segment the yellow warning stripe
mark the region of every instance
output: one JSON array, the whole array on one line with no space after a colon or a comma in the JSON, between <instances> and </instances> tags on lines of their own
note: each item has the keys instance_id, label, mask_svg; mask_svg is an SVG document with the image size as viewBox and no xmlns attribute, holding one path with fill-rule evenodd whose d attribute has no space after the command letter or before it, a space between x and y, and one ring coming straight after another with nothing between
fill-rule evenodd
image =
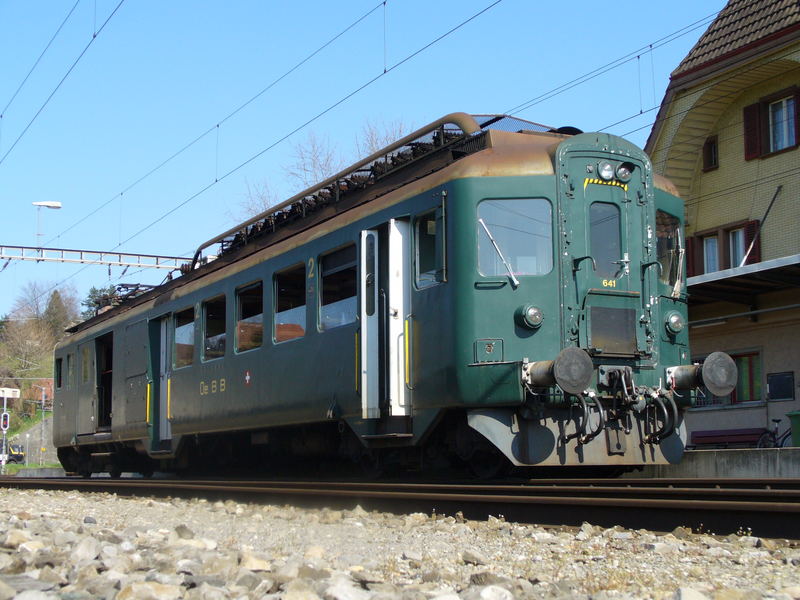
<instances>
[{"instance_id":1,"label":"yellow warning stripe","mask_svg":"<svg viewBox=\"0 0 800 600\"><path fill-rule=\"evenodd\" d=\"M585 178L583 187L585 191L588 184L606 185L618 187L622 188L626 193L628 189L628 185L617 181L608 181L597 178Z\"/></svg>"},{"instance_id":2,"label":"yellow warning stripe","mask_svg":"<svg viewBox=\"0 0 800 600\"><path fill-rule=\"evenodd\" d=\"M171 378L167 378L167 419L171 419L172 415L171 414Z\"/></svg>"},{"instance_id":3,"label":"yellow warning stripe","mask_svg":"<svg viewBox=\"0 0 800 600\"><path fill-rule=\"evenodd\" d=\"M150 413L151 397L151 387L152 383L148 382L146 392L146 421L150 423L151 417Z\"/></svg>"}]
</instances>

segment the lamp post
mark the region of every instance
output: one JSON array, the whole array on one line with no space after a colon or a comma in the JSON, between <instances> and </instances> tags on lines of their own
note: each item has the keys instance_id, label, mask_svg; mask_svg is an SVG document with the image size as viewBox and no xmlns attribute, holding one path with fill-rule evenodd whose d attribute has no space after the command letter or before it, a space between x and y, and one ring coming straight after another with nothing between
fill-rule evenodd
<instances>
[{"instance_id":1,"label":"lamp post","mask_svg":"<svg viewBox=\"0 0 800 600\"><path fill-rule=\"evenodd\" d=\"M41 208L43 207L56 210L62 208L62 203L59 201L41 201L39 202L32 202L32 206L33 205L37 207L37 219L36 242L36 247L41 247L40 240L40 236L42 235L40 231L40 222Z\"/></svg>"}]
</instances>

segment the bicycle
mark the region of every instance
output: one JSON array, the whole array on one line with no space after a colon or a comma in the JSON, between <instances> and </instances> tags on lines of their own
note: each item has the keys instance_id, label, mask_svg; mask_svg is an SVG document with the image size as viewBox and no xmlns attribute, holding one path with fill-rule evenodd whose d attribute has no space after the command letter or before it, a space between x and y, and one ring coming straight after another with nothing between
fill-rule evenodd
<instances>
[{"instance_id":1,"label":"bicycle","mask_svg":"<svg viewBox=\"0 0 800 600\"><path fill-rule=\"evenodd\" d=\"M765 431L760 437L756 446L758 448L777 448L792 447L791 427L782 433L778 434L778 423L783 419L772 419L774 429Z\"/></svg>"}]
</instances>

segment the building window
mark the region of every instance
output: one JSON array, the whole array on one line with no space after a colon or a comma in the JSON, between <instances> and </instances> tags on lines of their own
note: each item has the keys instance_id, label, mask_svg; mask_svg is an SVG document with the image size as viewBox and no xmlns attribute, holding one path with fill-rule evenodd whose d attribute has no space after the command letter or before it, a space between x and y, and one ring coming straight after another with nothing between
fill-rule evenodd
<instances>
[{"instance_id":1,"label":"building window","mask_svg":"<svg viewBox=\"0 0 800 600\"><path fill-rule=\"evenodd\" d=\"M712 236L703 237L703 272L706 273L714 272L719 270L718 239L716 235Z\"/></svg>"},{"instance_id":2,"label":"building window","mask_svg":"<svg viewBox=\"0 0 800 600\"><path fill-rule=\"evenodd\" d=\"M694 236L687 238L687 268L688 276L693 276L741 266L745 264L753 264L761 261L760 251L759 220L750 221L727 224L719 228L697 232Z\"/></svg>"},{"instance_id":3,"label":"building window","mask_svg":"<svg viewBox=\"0 0 800 600\"><path fill-rule=\"evenodd\" d=\"M204 328L203 360L209 360L219 358L224 356L226 347L226 300L224 295L203 302Z\"/></svg>"},{"instance_id":4,"label":"building window","mask_svg":"<svg viewBox=\"0 0 800 600\"><path fill-rule=\"evenodd\" d=\"M797 145L796 144L795 118L795 101L793 97L786 97L769 104L769 148L770 152L774 152Z\"/></svg>"},{"instance_id":5,"label":"building window","mask_svg":"<svg viewBox=\"0 0 800 600\"><path fill-rule=\"evenodd\" d=\"M174 314L174 354L173 363L175 368L181 368L193 364L194 338L194 308L190 308Z\"/></svg>"},{"instance_id":6,"label":"building window","mask_svg":"<svg viewBox=\"0 0 800 600\"><path fill-rule=\"evenodd\" d=\"M320 257L319 266L322 279L321 284L320 329L325 330L355 322L357 310L357 270L356 247L353 243L346 247Z\"/></svg>"},{"instance_id":7,"label":"building window","mask_svg":"<svg viewBox=\"0 0 800 600\"><path fill-rule=\"evenodd\" d=\"M777 152L797 147L800 134L800 120L798 116L798 105L800 105L800 88L793 87L764 98L758 102L744 107L743 112L744 140L745 160L751 160Z\"/></svg>"},{"instance_id":8,"label":"building window","mask_svg":"<svg viewBox=\"0 0 800 600\"><path fill-rule=\"evenodd\" d=\"M744 258L746 250L745 243L745 232L744 228L739 228L728 231L729 253L730 259L729 263L731 268L740 266Z\"/></svg>"},{"instance_id":9,"label":"building window","mask_svg":"<svg viewBox=\"0 0 800 600\"><path fill-rule=\"evenodd\" d=\"M283 342L305 336L306 316L305 269L304 265L299 265L281 273L276 273L274 277L275 295L274 318L274 338L276 342Z\"/></svg>"},{"instance_id":10,"label":"building window","mask_svg":"<svg viewBox=\"0 0 800 600\"><path fill-rule=\"evenodd\" d=\"M767 374L768 399L773 401L794 400L795 398L794 372L773 373Z\"/></svg>"},{"instance_id":11,"label":"building window","mask_svg":"<svg viewBox=\"0 0 800 600\"><path fill-rule=\"evenodd\" d=\"M549 273L553 266L552 211L549 201L538 198L529 199L485 200L478 205L478 216L479 222L477 226L479 261L479 272L485 276L507 276L509 267L514 275L543 275ZM495 240L496 247L489 235Z\"/></svg>"},{"instance_id":12,"label":"building window","mask_svg":"<svg viewBox=\"0 0 800 600\"><path fill-rule=\"evenodd\" d=\"M708 138L706 140L703 147L703 170L706 171L712 170L718 168L719 164L718 155L718 139L716 135Z\"/></svg>"},{"instance_id":13,"label":"building window","mask_svg":"<svg viewBox=\"0 0 800 600\"><path fill-rule=\"evenodd\" d=\"M735 388L728 396L720 397L712 395L705 387L701 388L695 405L699 407L704 406L725 406L757 401L761 401L761 361L759 352L748 352L746 353L730 354L736 365L738 372L738 377Z\"/></svg>"},{"instance_id":14,"label":"building window","mask_svg":"<svg viewBox=\"0 0 800 600\"><path fill-rule=\"evenodd\" d=\"M237 306L237 328L236 351L241 352L260 347L263 342L263 283L259 282L236 290Z\"/></svg>"}]
</instances>

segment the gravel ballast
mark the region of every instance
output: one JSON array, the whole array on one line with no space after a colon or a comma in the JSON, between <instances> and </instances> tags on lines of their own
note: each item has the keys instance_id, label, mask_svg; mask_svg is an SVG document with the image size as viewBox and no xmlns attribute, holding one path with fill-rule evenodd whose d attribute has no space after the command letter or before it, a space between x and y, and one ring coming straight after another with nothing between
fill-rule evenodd
<instances>
[{"instance_id":1,"label":"gravel ballast","mask_svg":"<svg viewBox=\"0 0 800 600\"><path fill-rule=\"evenodd\" d=\"M501 516L473 522L456 516L367 512L359 507L345 511L202 500L129 498L111 494L5 489L0 497L0 600L49 598L168 599L282 598L289 600L441 599L498 600L517 598L676 598L686 600L800 599L800 549L792 543L737 534L723 538L679 528L668 534L584 525L579 529L562 530L506 522Z\"/></svg>"}]
</instances>

